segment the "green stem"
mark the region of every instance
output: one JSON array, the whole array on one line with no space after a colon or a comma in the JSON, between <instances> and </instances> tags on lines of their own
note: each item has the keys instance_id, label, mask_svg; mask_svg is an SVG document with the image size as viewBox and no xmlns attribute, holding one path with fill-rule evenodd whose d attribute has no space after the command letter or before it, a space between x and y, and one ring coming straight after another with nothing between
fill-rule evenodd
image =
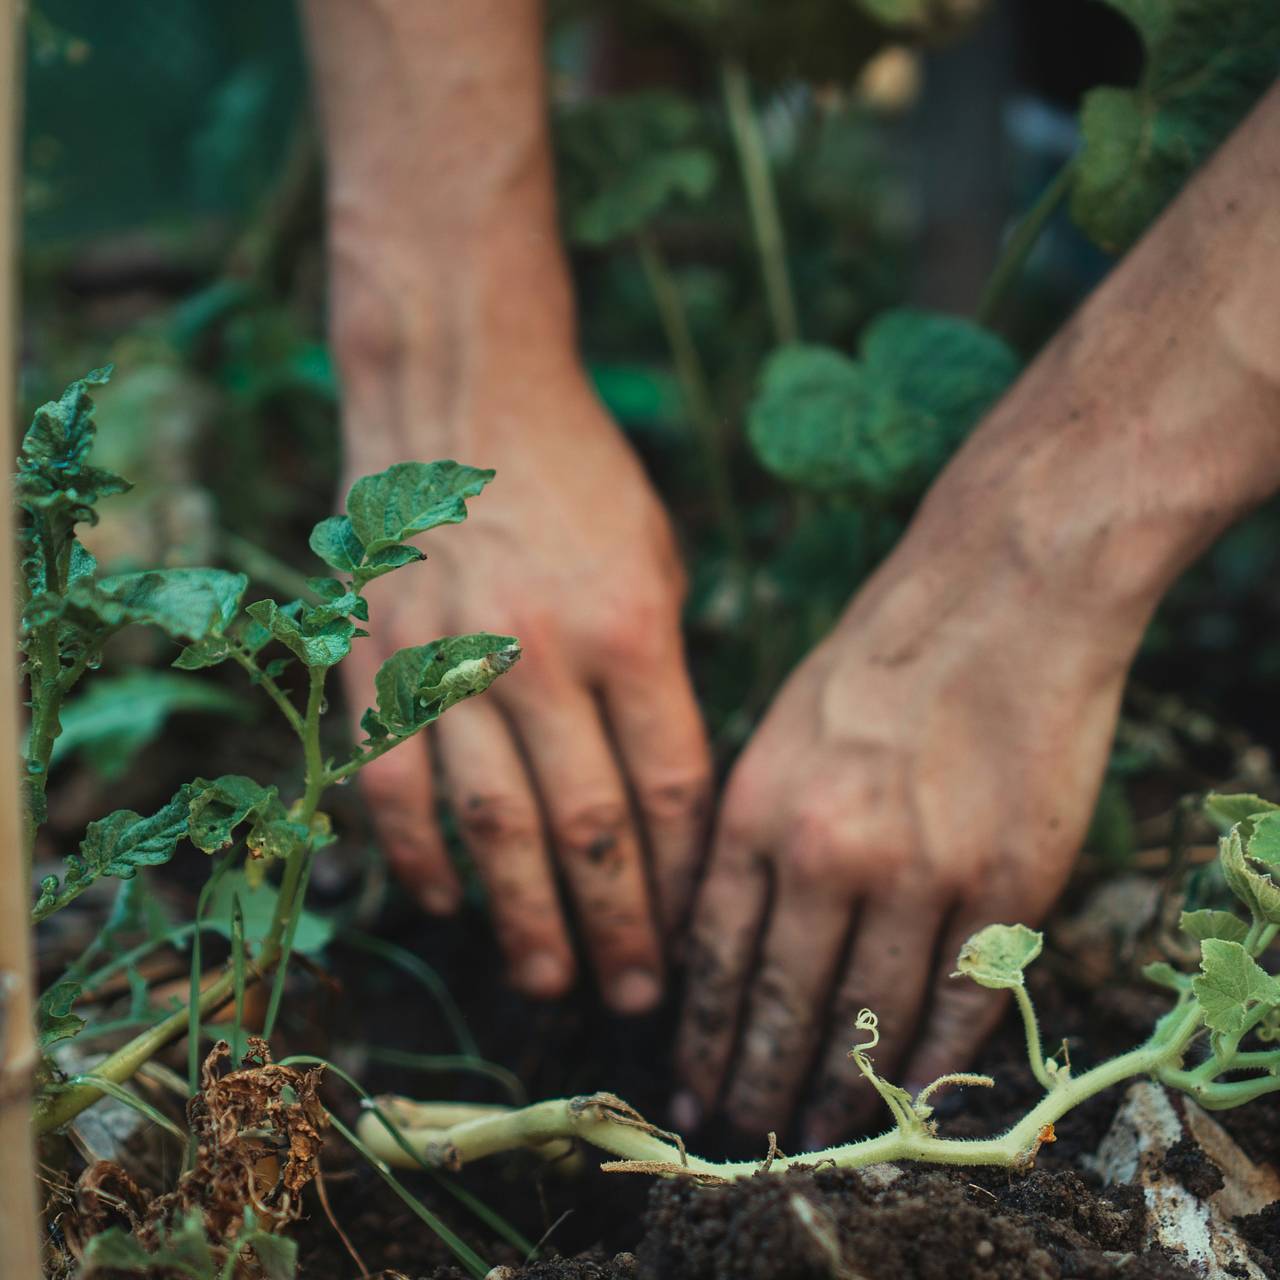
<instances>
[{"instance_id":1,"label":"green stem","mask_svg":"<svg viewBox=\"0 0 1280 1280\"><path fill-rule=\"evenodd\" d=\"M975 317L980 324L990 326L1040 235L1059 205L1069 192L1075 175L1075 157L1068 160L1044 190L1009 238L984 289L976 309Z\"/></svg>"},{"instance_id":2,"label":"green stem","mask_svg":"<svg viewBox=\"0 0 1280 1280\"><path fill-rule=\"evenodd\" d=\"M1055 1081L1048 1073L1045 1063L1037 1017L1030 997L1024 986L1020 985L1013 988L1014 995L1024 1026L1027 1052L1033 1074L1038 1082L1047 1090L1053 1090L1059 1082Z\"/></svg>"},{"instance_id":3,"label":"green stem","mask_svg":"<svg viewBox=\"0 0 1280 1280\"><path fill-rule=\"evenodd\" d=\"M788 270L785 237L765 145L751 100L749 81L743 66L734 61L725 61L722 70L723 94L747 198L749 211L775 336L779 343L791 343L800 339L797 311Z\"/></svg>"},{"instance_id":4,"label":"green stem","mask_svg":"<svg viewBox=\"0 0 1280 1280\"><path fill-rule=\"evenodd\" d=\"M762 1168L758 1161L717 1163L684 1154L655 1131L636 1123L634 1112L607 1094L583 1098L553 1100L515 1111L488 1115L446 1127L432 1123L432 1106L400 1102L396 1109L401 1131L422 1158L450 1167L498 1152L575 1136L623 1158L614 1170L683 1174L715 1180L733 1180L754 1176ZM1132 1077L1161 1075L1180 1066L1185 1050L1200 1028L1200 1009L1191 1006L1166 1018L1147 1043L1076 1078L1062 1081L1019 1121L1001 1136L985 1139L952 1139L936 1137L922 1127L888 1132L877 1137L816 1152L774 1158L769 1168L779 1172L791 1166L829 1162L850 1169L880 1162L908 1160L957 1165L1026 1166L1062 1116L1093 1095ZM361 1134L379 1156L398 1164L404 1159L394 1144L382 1142L367 1118L361 1122Z\"/></svg>"},{"instance_id":5,"label":"green stem","mask_svg":"<svg viewBox=\"0 0 1280 1280\"><path fill-rule=\"evenodd\" d=\"M641 230L636 237L636 246L672 357L684 400L697 437L719 527L732 556L741 566L747 563L746 537L732 495L728 444L722 420L716 412L709 389L707 376L689 325L687 313L677 285L656 237L649 230Z\"/></svg>"},{"instance_id":6,"label":"green stem","mask_svg":"<svg viewBox=\"0 0 1280 1280\"><path fill-rule=\"evenodd\" d=\"M390 737L370 746L361 753L343 765L327 771L324 776L324 783L326 787L340 782L352 776L365 766L408 739L406 737Z\"/></svg>"},{"instance_id":7,"label":"green stem","mask_svg":"<svg viewBox=\"0 0 1280 1280\"><path fill-rule=\"evenodd\" d=\"M303 718L299 714L296 708L274 680L260 669L252 654L233 643L230 648L230 655L249 675L252 681L260 686L273 700L297 735L302 738L305 731Z\"/></svg>"},{"instance_id":8,"label":"green stem","mask_svg":"<svg viewBox=\"0 0 1280 1280\"><path fill-rule=\"evenodd\" d=\"M310 586L305 576L261 547L231 532L222 530L219 537L222 551L227 561L251 578L288 596L298 597L311 604L319 603L320 598Z\"/></svg>"}]
</instances>

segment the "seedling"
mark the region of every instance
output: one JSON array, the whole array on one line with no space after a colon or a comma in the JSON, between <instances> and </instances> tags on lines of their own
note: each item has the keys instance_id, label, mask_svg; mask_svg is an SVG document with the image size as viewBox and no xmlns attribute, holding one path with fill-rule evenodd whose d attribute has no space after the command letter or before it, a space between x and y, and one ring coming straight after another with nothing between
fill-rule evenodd
<instances>
[{"instance_id":1,"label":"seedling","mask_svg":"<svg viewBox=\"0 0 1280 1280\"><path fill-rule=\"evenodd\" d=\"M23 581L20 645L30 692L31 728L25 751L28 858L47 814L45 791L66 698L101 661L107 641L129 625L151 625L180 647L172 665L187 673L231 661L272 701L299 741L303 783L295 797L241 775L193 779L152 815L120 809L92 823L61 874L44 877L30 915L34 925L60 910L105 876L131 882L139 868L166 863L184 841L207 854L221 854L187 935L198 943L207 905L222 903L233 954L225 969L205 984L195 962L189 1006L150 1019L144 1030L77 1082L51 1078L36 1101L36 1129L43 1133L59 1127L131 1076L167 1042L188 1031L194 1093L200 1019L234 997L241 1008L247 965L275 974L262 1034L269 1035L279 1011L287 961L300 936L305 890L315 852L334 839L322 803L326 791L417 733L458 702L483 691L520 657L514 637L486 634L447 637L393 653L376 674L377 703L361 719L366 737L347 760L326 758L321 737L328 676L367 632L369 582L425 558L407 539L466 518L466 501L480 493L494 473L449 461L400 463L354 482L344 512L316 525L309 544L334 574L307 579L311 600L246 600L247 576L215 568L171 568L102 576L76 530L97 520L97 502L129 488L126 481L87 462L96 434L90 390L108 380L109 368L74 382L59 400L41 407L23 441L16 480ZM100 979L91 964L130 912L126 894L92 949L44 993L38 1009L41 1048L79 1034L86 1025L74 1008L80 992ZM280 679L294 665L306 670L306 702L299 707ZM243 839L244 869L232 868Z\"/></svg>"},{"instance_id":2,"label":"seedling","mask_svg":"<svg viewBox=\"0 0 1280 1280\"><path fill-rule=\"evenodd\" d=\"M1145 1077L1183 1091L1209 1110L1235 1107L1280 1088L1280 1000L1280 981L1257 962L1280 930L1280 807L1252 795L1221 795L1208 799L1209 813L1230 828L1220 842L1220 864L1227 884L1246 913L1200 909L1182 914L1181 929L1200 948L1200 970L1185 973L1162 961L1146 967L1147 978L1175 992L1176 1000L1144 1044L1076 1076L1068 1065L1044 1056L1037 1017L1025 983L1025 971L1041 952L1042 935L1022 925L990 924L962 947L954 977L1012 993L1024 1026L1028 1059L1044 1095L1017 1123L996 1138L964 1139L941 1137L930 1100L940 1087L995 1085L989 1077L965 1074L943 1076L912 1095L878 1075L872 1055L879 1039L877 1015L864 1008L855 1022L861 1040L850 1052L858 1068L889 1109L894 1127L875 1138L788 1157L771 1150L765 1161L716 1163L687 1154L682 1141L647 1124L628 1105L608 1094L556 1100L450 1125L435 1105L380 1099L418 1156L440 1167L455 1168L488 1154L576 1137L618 1157L603 1169L688 1177L714 1183L821 1162L853 1169L886 1160L1028 1168L1063 1116L1091 1097L1125 1080ZM369 1145L391 1163L404 1163L405 1153L370 1116L360 1128ZM1258 1046L1241 1047L1250 1036Z\"/></svg>"}]
</instances>

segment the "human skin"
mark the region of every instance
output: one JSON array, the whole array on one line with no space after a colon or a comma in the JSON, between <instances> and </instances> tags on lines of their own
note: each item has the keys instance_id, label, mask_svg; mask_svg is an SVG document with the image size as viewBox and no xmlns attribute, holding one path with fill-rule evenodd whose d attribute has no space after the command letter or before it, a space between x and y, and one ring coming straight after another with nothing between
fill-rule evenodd
<instances>
[{"instance_id":1,"label":"human skin","mask_svg":"<svg viewBox=\"0 0 1280 1280\"><path fill-rule=\"evenodd\" d=\"M1110 742L1125 673L1151 611L1172 578L1223 528L1280 483L1280 227L1280 103L1275 92L997 406L935 485L900 545L783 688L729 779L695 916L679 1061L687 1086L675 1114L687 1126L719 1100L744 1130L781 1129L802 1094L806 1136L824 1144L865 1118L867 1096L846 1056L854 1013L865 1004L881 1015L878 1066L917 1081L962 1067L998 1014L998 1002L946 979L961 940L991 920L1036 922L1058 894L1084 833ZM352 653L352 704L365 706L377 662L395 647L466 629L516 633L527 656L483 698L450 711L429 742L463 836L489 889L494 922L516 984L533 995L556 996L573 981L573 962L553 868L562 870L602 992L620 1012L646 1009L660 996L663 928L681 920L703 842L711 770L678 635L683 579L668 522L630 450L591 394L576 357L571 291L556 234L544 105L540 7L531 0L424 6L415 0L306 0L328 150L333 344L344 379L348 477L409 457L450 456L500 472L464 526L434 536L430 595L373 594L385 646ZM408 743L362 776L388 856L428 911L451 911L460 893L436 824L432 760Z\"/></svg>"}]
</instances>

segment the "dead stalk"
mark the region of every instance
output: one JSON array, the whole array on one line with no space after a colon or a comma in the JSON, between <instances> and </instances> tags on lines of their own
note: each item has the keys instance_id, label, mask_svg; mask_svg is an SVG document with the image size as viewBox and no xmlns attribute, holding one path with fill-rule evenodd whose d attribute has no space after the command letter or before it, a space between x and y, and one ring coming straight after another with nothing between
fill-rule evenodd
<instances>
[{"instance_id":1,"label":"dead stalk","mask_svg":"<svg viewBox=\"0 0 1280 1280\"><path fill-rule=\"evenodd\" d=\"M32 1026L28 875L24 857L17 790L19 726L16 682L7 675L0 682L0 1177L5 1191L0 1197L0 1238L3 1242L3 1271L14 1276L38 1276L41 1272L36 1173L30 1123L31 1092L37 1058ZM20 189L17 143L21 88L18 0L0 0L0 189L5 203L0 211L0 453L7 461L14 456L15 354L17 343L17 194ZM6 673L14 670L13 568L17 562L11 505L6 501L0 544L0 624Z\"/></svg>"}]
</instances>

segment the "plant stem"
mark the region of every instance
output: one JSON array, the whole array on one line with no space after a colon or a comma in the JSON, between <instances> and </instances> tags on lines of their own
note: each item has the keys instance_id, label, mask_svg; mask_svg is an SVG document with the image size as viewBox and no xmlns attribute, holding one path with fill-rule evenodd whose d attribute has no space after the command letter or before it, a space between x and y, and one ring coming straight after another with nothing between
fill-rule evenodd
<instances>
[{"instance_id":1,"label":"plant stem","mask_svg":"<svg viewBox=\"0 0 1280 1280\"><path fill-rule=\"evenodd\" d=\"M728 60L722 66L723 94L743 181L776 340L780 343L791 343L800 339L797 311L788 270L785 238L767 153L752 102L747 74L739 62Z\"/></svg>"},{"instance_id":2,"label":"plant stem","mask_svg":"<svg viewBox=\"0 0 1280 1280\"><path fill-rule=\"evenodd\" d=\"M408 739L404 737L390 737L379 742L374 743L361 753L343 765L327 771L324 778L324 786L336 784L353 775L366 765Z\"/></svg>"},{"instance_id":3,"label":"plant stem","mask_svg":"<svg viewBox=\"0 0 1280 1280\"><path fill-rule=\"evenodd\" d=\"M263 672L252 655L233 642L230 648L230 655L250 676L252 681L260 686L276 704L294 731L301 739L304 735L304 723L296 708L274 679Z\"/></svg>"},{"instance_id":4,"label":"plant stem","mask_svg":"<svg viewBox=\"0 0 1280 1280\"><path fill-rule=\"evenodd\" d=\"M730 553L741 567L747 564L746 537L732 495L728 444L722 420L716 412L709 389L706 373L691 332L682 298L660 245L653 233L646 229L636 235L636 246L673 360L685 405L695 431L709 483L717 521Z\"/></svg>"},{"instance_id":5,"label":"plant stem","mask_svg":"<svg viewBox=\"0 0 1280 1280\"><path fill-rule=\"evenodd\" d=\"M985 286L974 315L980 324L990 326L1040 235L1061 202L1068 195L1075 173L1075 157L1067 161L1043 191L1010 236Z\"/></svg>"},{"instance_id":6,"label":"plant stem","mask_svg":"<svg viewBox=\"0 0 1280 1280\"><path fill-rule=\"evenodd\" d=\"M560 1099L447 1127L434 1126L431 1106L394 1100L399 1128L421 1157L435 1164L451 1168L502 1151L575 1136L622 1158L621 1164L603 1166L607 1171L646 1172L724 1181L754 1176L762 1167L756 1161L716 1163L683 1153L656 1130L636 1121L635 1112L612 1096L599 1094L584 1098ZM922 1130L895 1130L870 1139L801 1155L776 1157L769 1166L773 1171L825 1161L850 1169L884 1161L922 1160L934 1163L1026 1167L1060 1118L1086 1099L1129 1078L1175 1074L1188 1045L1200 1027L1200 1011L1194 1004L1165 1020L1147 1043L1074 1079L1062 1081L1004 1134L990 1139L947 1139ZM394 1143L379 1140L378 1129L365 1118L361 1123L361 1136L379 1156L395 1164L405 1160ZM1280 1080L1270 1080L1271 1087L1280 1088Z\"/></svg>"},{"instance_id":7,"label":"plant stem","mask_svg":"<svg viewBox=\"0 0 1280 1280\"><path fill-rule=\"evenodd\" d=\"M187 1029L193 1017L190 1003L136 1037L99 1064L94 1075L118 1084L130 1078L152 1056ZM301 909L298 892L313 849L306 841L289 853L272 923L256 963L259 971L265 973L280 961L291 921ZM319 735L320 709L323 704L325 669L313 669L303 735L307 772L306 790L301 805L300 821L309 826L318 806L326 779ZM45 1134L66 1124L103 1095L103 1091L88 1082L67 1088L44 1098L37 1104L34 1120L36 1134ZM233 966L227 966L214 982L201 993L193 1006L197 1021L221 1005L233 994L235 979Z\"/></svg>"},{"instance_id":8,"label":"plant stem","mask_svg":"<svg viewBox=\"0 0 1280 1280\"><path fill-rule=\"evenodd\" d=\"M1047 1090L1052 1090L1056 1083L1046 1069L1037 1017L1030 997L1023 984L1013 988L1014 995L1024 1026L1028 1057L1033 1074L1038 1082Z\"/></svg>"},{"instance_id":9,"label":"plant stem","mask_svg":"<svg viewBox=\"0 0 1280 1280\"><path fill-rule=\"evenodd\" d=\"M218 536L223 554L233 566L253 579L286 595L300 598L311 604L319 603L320 598L311 588L305 576L261 547L227 530L222 530Z\"/></svg>"}]
</instances>

